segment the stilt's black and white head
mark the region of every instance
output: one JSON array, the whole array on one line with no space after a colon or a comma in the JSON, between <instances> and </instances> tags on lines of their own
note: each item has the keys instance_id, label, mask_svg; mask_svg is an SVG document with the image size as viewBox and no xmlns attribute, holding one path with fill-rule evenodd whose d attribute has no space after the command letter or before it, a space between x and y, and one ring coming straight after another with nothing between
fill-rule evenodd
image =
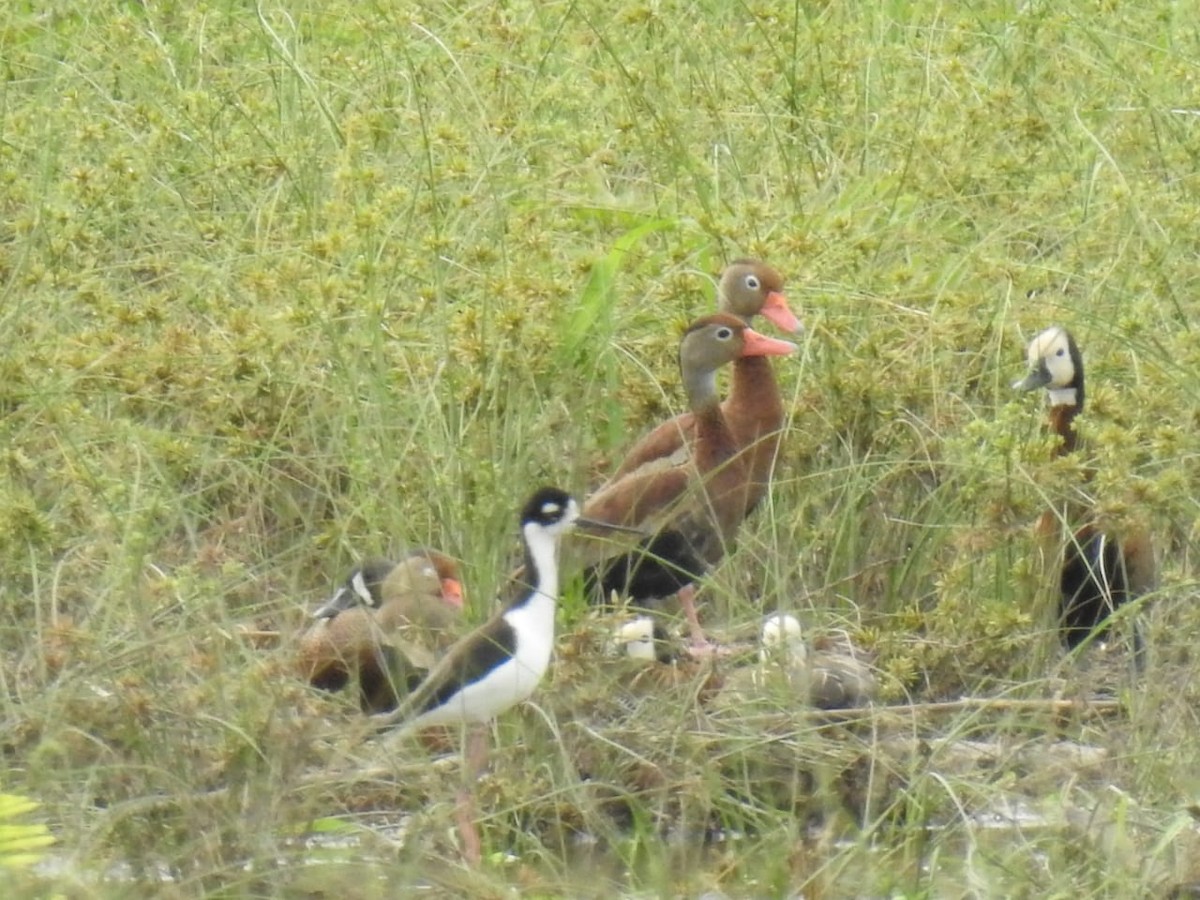
<instances>
[{"instance_id":1,"label":"stilt's black and white head","mask_svg":"<svg viewBox=\"0 0 1200 900\"><path fill-rule=\"evenodd\" d=\"M545 487L538 490L530 497L521 513L521 523L522 531L527 540L535 539L539 536L552 540L567 531L580 517L578 503L564 491L554 487Z\"/></svg>"},{"instance_id":2,"label":"stilt's black and white head","mask_svg":"<svg viewBox=\"0 0 1200 900\"><path fill-rule=\"evenodd\" d=\"M563 490L553 487L544 487L537 490L528 500L522 510L520 519L526 554L526 577L534 576L530 584L536 585L544 580L542 591L554 595L558 589L557 562L557 546L562 535L572 527L581 516L577 502Z\"/></svg>"},{"instance_id":3,"label":"stilt's black and white head","mask_svg":"<svg viewBox=\"0 0 1200 900\"><path fill-rule=\"evenodd\" d=\"M1026 377L1013 383L1013 389L1025 392L1041 388L1047 389L1051 405L1068 405L1083 406L1084 398L1083 366L1081 354L1073 338L1065 328L1054 326L1037 335L1030 343L1027 352L1029 370Z\"/></svg>"}]
</instances>

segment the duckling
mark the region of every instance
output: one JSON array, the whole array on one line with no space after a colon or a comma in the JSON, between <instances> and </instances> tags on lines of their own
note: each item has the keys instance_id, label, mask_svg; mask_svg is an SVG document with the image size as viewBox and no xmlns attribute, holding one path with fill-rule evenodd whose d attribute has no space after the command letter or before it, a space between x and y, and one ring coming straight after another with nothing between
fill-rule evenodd
<instances>
[{"instance_id":1,"label":"duckling","mask_svg":"<svg viewBox=\"0 0 1200 900\"><path fill-rule=\"evenodd\" d=\"M1064 547L1060 575L1059 635L1063 644L1070 651L1091 639L1103 640L1109 632L1108 620L1118 608L1152 589L1156 576L1156 564L1150 534L1139 528L1119 539L1101 529L1093 519L1094 512L1081 503L1072 503L1063 513L1047 510L1039 520L1038 531L1042 534L1056 534L1063 521L1073 533ZM1056 325L1036 335L1027 351L1028 375L1012 384L1014 389L1024 392L1045 388L1049 404L1049 429L1062 439L1054 451L1055 457L1075 452L1079 446L1074 421L1085 406L1084 369L1081 353L1072 335L1064 328ZM1140 632L1134 625L1133 638L1135 664L1140 666L1142 653Z\"/></svg>"},{"instance_id":2,"label":"duckling","mask_svg":"<svg viewBox=\"0 0 1200 900\"><path fill-rule=\"evenodd\" d=\"M635 668L620 673L617 697L628 713L634 711L649 697L658 705L666 697L674 697L676 703L707 703L720 689L724 680L723 675L707 660L696 659L682 654L659 619L643 615L623 623L614 632L613 643L618 653Z\"/></svg>"},{"instance_id":3,"label":"duckling","mask_svg":"<svg viewBox=\"0 0 1200 900\"><path fill-rule=\"evenodd\" d=\"M723 415L716 387L716 370L737 359L791 354L797 347L793 343L767 338L753 331L737 316L721 313L695 320L684 333L680 346L680 368L693 418L695 438L687 449L671 458L653 458L615 478L587 499L582 513L589 519L640 529L646 536L634 550L593 541L585 580L593 597L609 598L613 590L640 605L677 593L688 620L694 650L709 648L694 608L694 582L723 557L744 517L752 472Z\"/></svg>"},{"instance_id":4,"label":"duckling","mask_svg":"<svg viewBox=\"0 0 1200 900\"><path fill-rule=\"evenodd\" d=\"M734 360L730 394L720 407L736 444L745 457L749 471L744 502L744 515L748 515L759 503L769 488L781 438L785 414L783 403L770 360L759 356L745 356ZM784 280L778 271L764 262L752 259L737 259L723 270L717 288L718 311L738 316L748 325L760 314L777 327L789 333L803 333L803 326L789 308L783 292ZM627 454L610 481L616 481L650 462L671 459L686 445L691 445L696 437L695 413L688 411L664 422L639 440Z\"/></svg>"},{"instance_id":5,"label":"duckling","mask_svg":"<svg viewBox=\"0 0 1200 900\"><path fill-rule=\"evenodd\" d=\"M357 678L362 711L374 714L396 708L399 698L413 688L453 639L455 627L461 617L463 597L457 562L444 554L426 549L415 549L396 562L370 558L355 568L334 595L313 614L318 620L300 640L298 669L310 684L323 690L338 691Z\"/></svg>"},{"instance_id":6,"label":"duckling","mask_svg":"<svg viewBox=\"0 0 1200 900\"><path fill-rule=\"evenodd\" d=\"M631 659L649 663L654 662L670 664L678 660L678 654L672 646L665 626L656 618L643 615L622 623L614 632L613 643L618 653Z\"/></svg>"},{"instance_id":7,"label":"duckling","mask_svg":"<svg viewBox=\"0 0 1200 900\"><path fill-rule=\"evenodd\" d=\"M800 623L796 617L788 614L773 614L764 620L761 637L760 663L767 678L774 672L806 687L808 703L819 709L853 708L869 705L877 695L877 682L866 659L865 652L856 647L847 635L827 638L815 645L811 656L804 640Z\"/></svg>"}]
</instances>

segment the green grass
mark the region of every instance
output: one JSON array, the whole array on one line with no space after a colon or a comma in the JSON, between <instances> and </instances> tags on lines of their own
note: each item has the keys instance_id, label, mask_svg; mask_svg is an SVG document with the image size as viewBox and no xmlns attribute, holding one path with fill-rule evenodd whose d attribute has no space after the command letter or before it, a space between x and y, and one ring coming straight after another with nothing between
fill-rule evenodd
<instances>
[{"instance_id":1,"label":"green grass","mask_svg":"<svg viewBox=\"0 0 1200 900\"><path fill-rule=\"evenodd\" d=\"M696 3L244 4L7 4L0 17L0 700L3 791L36 800L63 867L18 886L32 894L127 896L117 870L173 896L379 893L424 878L448 894L687 896L718 888L733 896L1143 896L1198 878L1192 815L1197 792L1195 614L1200 392L1197 310L1200 35L1184 5L1152 2L751 4ZM790 302L809 328L799 353L776 364L792 414L775 491L710 584L706 614L717 628L751 629L761 607L797 609L811 630L846 627L876 650L890 701L1086 692L1095 669L1062 661L1050 630L1050 583L1029 526L1048 502L1076 488L1085 462L1097 468L1089 489L1106 521L1153 526L1164 574L1150 603L1151 668L1116 720L966 710L939 718L819 727L779 696L699 710L687 695L596 725L566 702L602 643L591 620L564 619L563 654L535 709L505 717L493 775L482 788L488 848L520 856L467 873L444 836L455 775L423 768L418 750L394 750L397 776L354 785L337 732L357 725L349 706L312 696L289 675L289 652L309 606L360 556L426 542L463 557L475 615L481 617L514 551L516 505L538 482L593 487L643 427L678 409L677 325L712 308L713 275L737 255L764 256L787 275ZM1011 394L1027 337L1054 321L1073 328L1089 364L1088 459L1049 463L1038 402ZM1061 737L1106 749L1103 769L1062 772L1008 758L962 772L896 742L901 736L1024 745ZM1039 828L982 830L971 815L1017 796L1044 816ZM351 850L309 849L294 836L340 815L368 832ZM415 810L418 829L394 842L367 810ZM235 633L240 624L281 629L282 646L259 650ZM715 822L740 838L706 845L696 835ZM581 827L603 840L594 854L569 839Z\"/></svg>"}]
</instances>

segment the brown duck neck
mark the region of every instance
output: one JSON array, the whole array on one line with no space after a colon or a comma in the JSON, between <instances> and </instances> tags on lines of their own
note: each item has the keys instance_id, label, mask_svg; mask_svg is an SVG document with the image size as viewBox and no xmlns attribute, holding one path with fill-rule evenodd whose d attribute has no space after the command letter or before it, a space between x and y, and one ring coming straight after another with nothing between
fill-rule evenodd
<instances>
[{"instance_id":1,"label":"brown duck neck","mask_svg":"<svg viewBox=\"0 0 1200 900\"><path fill-rule=\"evenodd\" d=\"M783 421L784 411L782 401L771 363L766 357L744 357L735 361L729 398L725 406L728 419L739 440L755 440L763 435L779 430Z\"/></svg>"},{"instance_id":2,"label":"brown duck neck","mask_svg":"<svg viewBox=\"0 0 1200 900\"><path fill-rule=\"evenodd\" d=\"M1078 444L1074 421L1076 417L1084 408L1085 396L1083 360L1073 340L1070 344L1071 357L1074 369L1074 376L1069 384L1061 388L1050 388L1047 394L1050 406L1049 415L1049 424L1052 430L1062 438L1062 443L1055 452L1056 457L1075 452Z\"/></svg>"},{"instance_id":3,"label":"brown duck neck","mask_svg":"<svg viewBox=\"0 0 1200 900\"><path fill-rule=\"evenodd\" d=\"M718 402L714 396L713 401L692 409L696 426L696 439L694 451L696 465L701 472L706 472L721 466L728 460L735 455L738 449L731 430Z\"/></svg>"},{"instance_id":4,"label":"brown duck neck","mask_svg":"<svg viewBox=\"0 0 1200 900\"><path fill-rule=\"evenodd\" d=\"M693 460L707 496L705 518L725 542L732 539L743 516L748 468L719 404L715 402L694 411L696 426L696 439L693 449Z\"/></svg>"},{"instance_id":5,"label":"brown duck neck","mask_svg":"<svg viewBox=\"0 0 1200 900\"><path fill-rule=\"evenodd\" d=\"M1075 433L1075 416L1084 411L1084 380L1081 373L1076 375L1074 382L1067 388L1050 391L1050 430L1062 438L1062 442L1055 451L1055 456L1065 456L1074 452L1079 445L1079 438Z\"/></svg>"},{"instance_id":6,"label":"brown duck neck","mask_svg":"<svg viewBox=\"0 0 1200 900\"><path fill-rule=\"evenodd\" d=\"M1058 404L1051 407L1049 413L1049 423L1051 430L1062 438L1062 443L1055 449L1054 456L1059 457L1076 451L1078 444L1077 433L1074 426L1074 420L1081 410L1081 406L1074 403Z\"/></svg>"}]
</instances>

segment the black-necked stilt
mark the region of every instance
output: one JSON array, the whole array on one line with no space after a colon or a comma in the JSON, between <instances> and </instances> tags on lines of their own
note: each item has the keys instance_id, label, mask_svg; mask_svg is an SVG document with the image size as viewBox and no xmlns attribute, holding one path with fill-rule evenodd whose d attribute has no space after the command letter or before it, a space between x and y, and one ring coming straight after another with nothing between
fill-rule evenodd
<instances>
[{"instance_id":1,"label":"black-necked stilt","mask_svg":"<svg viewBox=\"0 0 1200 900\"><path fill-rule=\"evenodd\" d=\"M581 519L577 502L559 488L542 488L533 494L521 511L520 521L526 559L518 591L495 616L456 643L394 714L378 717L380 728L393 728L398 735L434 725L477 725L488 721L531 696L549 666L554 642L556 604L559 591L558 547L562 535ZM464 787L458 797L458 819L466 856L471 862L479 861L481 848L473 817L469 790ZM464 779L468 784L482 764L486 746L483 732L471 727L464 750ZM588 523L593 527L611 530L605 523Z\"/></svg>"},{"instance_id":2,"label":"black-necked stilt","mask_svg":"<svg viewBox=\"0 0 1200 900\"><path fill-rule=\"evenodd\" d=\"M384 724L406 731L432 725L485 722L530 696L548 667L554 642L554 624L559 585L557 551L560 538L581 516L576 501L558 488L542 488L529 499L521 512L521 530L525 551L524 586L496 615L454 644L408 699Z\"/></svg>"}]
</instances>

